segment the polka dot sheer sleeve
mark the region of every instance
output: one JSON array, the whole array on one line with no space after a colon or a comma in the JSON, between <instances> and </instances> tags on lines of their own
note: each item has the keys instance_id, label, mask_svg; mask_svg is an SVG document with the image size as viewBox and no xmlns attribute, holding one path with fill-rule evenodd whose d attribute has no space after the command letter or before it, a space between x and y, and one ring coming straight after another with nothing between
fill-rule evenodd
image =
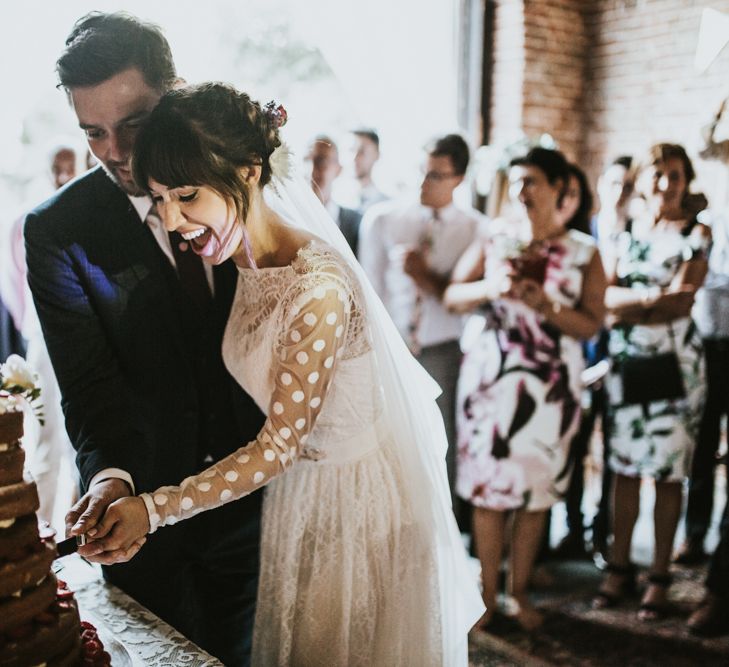
<instances>
[{"instance_id":1,"label":"polka dot sheer sleeve","mask_svg":"<svg viewBox=\"0 0 729 667\"><path fill-rule=\"evenodd\" d=\"M199 474L187 478L178 486L165 486L152 493L141 494L149 515L151 532L164 525L170 525L249 494L285 471L299 456L320 411L345 340L350 320L351 298L342 281L334 276L329 280L304 276L295 295L287 304L276 346L273 393L269 402L267 419L256 439Z\"/></svg>"}]
</instances>

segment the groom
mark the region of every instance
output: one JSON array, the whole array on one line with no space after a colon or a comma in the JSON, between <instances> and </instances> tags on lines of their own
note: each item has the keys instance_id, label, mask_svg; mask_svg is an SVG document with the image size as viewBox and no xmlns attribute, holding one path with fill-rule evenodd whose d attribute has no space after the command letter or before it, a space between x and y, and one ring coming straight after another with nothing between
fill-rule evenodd
<instances>
[{"instance_id":1,"label":"groom","mask_svg":"<svg viewBox=\"0 0 729 667\"><path fill-rule=\"evenodd\" d=\"M100 167L75 180L29 214L25 227L29 281L63 398L67 429L74 445L85 495L67 516L67 527L76 533L89 531L113 500L182 480L255 438L264 416L224 369L220 344L238 276L232 263L206 268L181 239L168 237L147 196L132 181L129 157L139 125L177 78L168 43L158 28L123 13L106 14L94 12L76 22L57 65L59 78ZM105 577L229 666L248 665L257 585L261 494L254 495L153 534L130 562L103 568ZM103 564L112 562L118 554L112 550L89 558ZM95 551L89 546L79 549L85 556Z\"/></svg>"}]
</instances>

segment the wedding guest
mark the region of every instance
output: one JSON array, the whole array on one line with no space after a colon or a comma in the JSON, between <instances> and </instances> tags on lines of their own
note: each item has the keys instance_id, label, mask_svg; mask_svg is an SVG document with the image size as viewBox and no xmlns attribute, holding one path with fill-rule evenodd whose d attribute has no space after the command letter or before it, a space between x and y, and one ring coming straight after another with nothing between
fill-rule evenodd
<instances>
[{"instance_id":1,"label":"wedding guest","mask_svg":"<svg viewBox=\"0 0 729 667\"><path fill-rule=\"evenodd\" d=\"M647 587L641 599L640 619L653 621L665 614L671 577L669 571L672 546L682 506L682 483L688 475L704 390L703 360L700 337L690 316L696 290L702 285L707 270L706 253L711 237L709 229L686 211L686 198L695 173L691 162L682 145L655 144L637 171L636 190L646 201L645 216L633 222L631 232L620 236L606 301L613 324L608 348L614 365L607 381L612 413L610 465L614 473L612 521L614 540L607 571L593 604L598 608L616 604L635 589L635 570L630 560L633 529L640 510L640 487L643 476L654 479L656 496L654 514L655 547Z\"/></svg>"},{"instance_id":2,"label":"wedding guest","mask_svg":"<svg viewBox=\"0 0 729 667\"><path fill-rule=\"evenodd\" d=\"M614 159L604 170L598 179L597 190L600 207L598 212L591 220L591 233L597 239L600 246L604 243L612 244L624 230L630 232L632 221L629 210L629 206L634 190L634 180L632 170L633 158L628 155L623 155ZM601 246L601 253L605 256L605 252L610 250L609 244L604 251Z\"/></svg>"},{"instance_id":3,"label":"wedding guest","mask_svg":"<svg viewBox=\"0 0 729 667\"><path fill-rule=\"evenodd\" d=\"M375 184L372 173L375 166L380 157L380 141L378 133L373 128L356 128L352 133L354 140L353 152L354 150L353 161L354 171L358 186L358 209L360 213L364 214L368 208L374 204L384 201L388 198Z\"/></svg>"},{"instance_id":4,"label":"wedding guest","mask_svg":"<svg viewBox=\"0 0 729 667\"><path fill-rule=\"evenodd\" d=\"M729 384L727 380L729 371L729 220L725 214L717 214L711 219L712 247L708 259L708 272L702 288L698 291L693 311L693 316L702 338L706 368L706 396L689 478L688 499L685 522L686 536L674 559L679 564L694 565L705 561L704 541L710 526L713 508L717 454L720 444L721 424L724 417L729 415Z\"/></svg>"},{"instance_id":5,"label":"wedding guest","mask_svg":"<svg viewBox=\"0 0 729 667\"><path fill-rule=\"evenodd\" d=\"M332 197L332 185L341 172L342 168L336 143L328 135L318 135L310 143L305 159L305 163L310 171L310 180L313 190L341 231L354 253L358 255L358 247L359 229L362 216L360 212L339 205Z\"/></svg>"},{"instance_id":6,"label":"wedding guest","mask_svg":"<svg viewBox=\"0 0 729 667\"><path fill-rule=\"evenodd\" d=\"M599 380L589 387L589 407L582 411L579 428L570 446L570 458L574 462L565 500L567 515L567 533L551 554L559 558L581 558L587 555L587 548L585 542L585 522L582 510L582 503L585 487L585 458L588 454L597 418L600 417L604 440L607 407L603 383ZM559 215L567 229L575 229L588 234L592 232L591 218L592 212L592 193L584 173L577 165L569 164L570 175L568 187L559 210ZM607 333L602 328L595 339L583 342L583 351L586 367L591 367L598 363L607 353ZM596 542L601 536L595 536L593 527L593 541ZM609 207L609 201L605 201L605 206ZM603 441L603 453L606 448Z\"/></svg>"},{"instance_id":7,"label":"wedding guest","mask_svg":"<svg viewBox=\"0 0 729 667\"><path fill-rule=\"evenodd\" d=\"M64 525L63 515L77 499L78 476L73 461L73 450L64 426L60 392L27 283L27 271L23 232L25 214L17 219L11 228L11 235L7 246L8 254L2 263L2 275L0 279L0 292L7 303L14 320L27 343L26 361L38 376L38 385L42 391L44 420L42 425L37 419L26 419L24 444L27 455L27 466L36 483L40 502L38 517L61 533ZM48 154L48 178L54 190L59 189L76 177L77 156L75 147L67 142L54 143Z\"/></svg>"},{"instance_id":8,"label":"wedding guest","mask_svg":"<svg viewBox=\"0 0 729 667\"><path fill-rule=\"evenodd\" d=\"M418 360L434 378L443 390L438 402L445 423L449 446L446 458L450 484L455 497L455 438L456 388L461 357L459 341L463 328L463 317L447 311L443 303L443 294L458 259L474 239L478 227L485 223L483 216L473 209L462 209L453 202L453 191L463 182L469 162L469 148L461 136L452 134L439 138L427 147L427 156L418 204L393 203L380 205L366 213L360 232L360 262L401 334ZM457 517L462 524L463 518L457 510Z\"/></svg>"},{"instance_id":9,"label":"wedding guest","mask_svg":"<svg viewBox=\"0 0 729 667\"><path fill-rule=\"evenodd\" d=\"M75 149L71 146L59 145L52 151L51 164L50 169L54 186L58 189L75 178L77 170L77 157Z\"/></svg>"},{"instance_id":10,"label":"wedding guest","mask_svg":"<svg viewBox=\"0 0 729 667\"><path fill-rule=\"evenodd\" d=\"M604 378L607 368L609 331L604 327L593 340L585 343L584 348L590 386L590 406L584 430L592 432L599 417L602 445L601 492L597 511L592 521L592 553L596 565L602 569L606 566L610 533L610 516L612 473L609 465L610 435L609 403ZM631 156L622 155L616 158L608 165L598 179L597 188L600 205L598 213L591 219L591 233L596 240L605 266L612 265L615 257L617 240L623 232L630 232L633 223L628 211L634 188Z\"/></svg>"},{"instance_id":11,"label":"wedding guest","mask_svg":"<svg viewBox=\"0 0 729 667\"><path fill-rule=\"evenodd\" d=\"M70 183L28 215L25 230L29 281L53 367L61 390L68 433L75 448L84 495L66 517L67 531L93 525L113 501L200 472L210 459L225 456L257 432L264 420L261 412L225 370L221 356L221 341L238 275L231 262L207 271L184 239L166 233L148 195L134 184L130 168L131 149L140 124L178 79L169 46L160 29L128 14L91 12L75 23L56 66L60 83L100 166ZM153 536L135 562L104 567L104 576L225 664L235 666L248 665L259 563L260 493L222 508ZM120 554L98 553L82 546L78 551L90 560L109 566Z\"/></svg>"},{"instance_id":12,"label":"wedding guest","mask_svg":"<svg viewBox=\"0 0 729 667\"><path fill-rule=\"evenodd\" d=\"M569 481L568 445L578 426L583 361L580 341L592 337L603 322L605 278L595 241L582 232L565 229L558 213L569 178L569 166L561 152L537 147L511 162L509 172L510 194L519 218L494 221L460 259L444 298L448 307L457 312L483 309L487 327L463 359L458 392L458 494L474 506L474 536L482 570L483 596L488 610L480 625L487 628L496 613L500 567L504 548L508 542L510 557L509 592L517 607L516 618L525 629L535 629L541 622L541 616L528 599L527 588L544 529L546 511L562 496ZM506 535L508 515L513 515L510 537Z\"/></svg>"},{"instance_id":13,"label":"wedding guest","mask_svg":"<svg viewBox=\"0 0 729 667\"><path fill-rule=\"evenodd\" d=\"M707 371L707 395L690 473L686 517L686 536L674 557L676 564L695 565L705 561L704 540L710 526L714 496L714 475L721 431L721 422L725 414L729 414L729 406L726 402L725 374L729 358L729 249L727 245L729 234L726 212L711 216L712 248L709 257L709 269L703 288L697 292L693 315L702 337ZM723 140L717 142L714 138L716 128L723 115L727 100L723 100L709 125L702 129L704 147L700 153L702 158L726 162L729 158L729 141Z\"/></svg>"},{"instance_id":14,"label":"wedding guest","mask_svg":"<svg viewBox=\"0 0 729 667\"><path fill-rule=\"evenodd\" d=\"M582 511L582 498L584 490L584 460L588 453L592 432L588 414L580 416L580 426L569 447L569 457L572 467L570 482L565 497L567 533L553 550L550 550L551 510L547 513L542 544L537 560L538 564L553 557L558 558L580 558L586 556L586 550L584 538L584 517ZM586 234L590 234L590 218L592 211L593 199L586 175L576 164L569 163L567 185L557 212L557 221L567 230L575 230ZM545 578L547 573L542 573L538 565L535 569L535 579ZM588 343L584 342L583 351ZM590 365L587 357L586 364Z\"/></svg>"},{"instance_id":15,"label":"wedding guest","mask_svg":"<svg viewBox=\"0 0 729 667\"><path fill-rule=\"evenodd\" d=\"M7 245L3 244L4 253L0 278L0 293L12 315L19 331L29 328L25 318L37 319L30 303L31 298L27 288L27 273L23 235L23 226L26 215L21 215L11 226ZM47 153L47 162L45 168L49 183L53 190L57 190L75 178L77 171L77 161L76 148L66 141L53 143ZM35 371L35 364L31 364Z\"/></svg>"},{"instance_id":16,"label":"wedding guest","mask_svg":"<svg viewBox=\"0 0 729 667\"><path fill-rule=\"evenodd\" d=\"M593 196L585 173L576 164L568 163L569 176L568 183L559 208L557 216L558 221L568 230L576 230L586 234L590 234L590 222L593 204Z\"/></svg>"}]
</instances>

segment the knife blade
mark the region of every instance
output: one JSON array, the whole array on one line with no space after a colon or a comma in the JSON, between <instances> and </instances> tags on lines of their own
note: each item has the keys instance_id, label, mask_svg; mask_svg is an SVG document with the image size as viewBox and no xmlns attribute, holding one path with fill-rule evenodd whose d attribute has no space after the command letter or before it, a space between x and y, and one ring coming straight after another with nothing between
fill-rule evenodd
<instances>
[{"instance_id":1,"label":"knife blade","mask_svg":"<svg viewBox=\"0 0 729 667\"><path fill-rule=\"evenodd\" d=\"M56 545L58 553L58 558L60 558L75 553L78 549L79 546L86 544L86 538L84 534L79 536L74 536L58 542Z\"/></svg>"}]
</instances>

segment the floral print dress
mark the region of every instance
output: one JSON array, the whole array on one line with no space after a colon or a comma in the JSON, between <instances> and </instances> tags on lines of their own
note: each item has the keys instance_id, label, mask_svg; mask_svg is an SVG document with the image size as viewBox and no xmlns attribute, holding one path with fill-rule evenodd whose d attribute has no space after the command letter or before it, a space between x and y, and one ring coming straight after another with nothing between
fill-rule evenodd
<instances>
[{"instance_id":1,"label":"floral print dress","mask_svg":"<svg viewBox=\"0 0 729 667\"><path fill-rule=\"evenodd\" d=\"M571 466L568 461L569 443L578 426L583 358L580 342L563 334L534 310L519 301L500 299L486 305L486 327L463 359L458 392L458 462L457 493L475 506L496 510L526 509L532 511L545 510L555 503L566 490ZM596 250L594 240L581 232L571 231L560 237L544 242L542 250L548 256L543 288L549 299L573 308L581 298L584 270ZM516 239L506 230L493 232L485 241L485 272L487 278L497 277L508 270Z\"/></svg>"},{"instance_id":2,"label":"floral print dress","mask_svg":"<svg viewBox=\"0 0 729 667\"><path fill-rule=\"evenodd\" d=\"M695 439L697 433L704 393L704 365L700 335L691 318L685 317L666 324L623 326L614 327L610 332L609 353L614 364L607 383L611 407L611 452L609 463L612 470L627 477L648 476L660 481L681 481L689 474ZM617 285L648 290L668 287L684 260L706 252L706 241L682 234L679 230L654 229L640 237L623 234L618 241ZM686 397L681 399L656 401L645 404L623 404L623 389L617 363L625 356L648 356L673 351L677 353Z\"/></svg>"}]
</instances>

